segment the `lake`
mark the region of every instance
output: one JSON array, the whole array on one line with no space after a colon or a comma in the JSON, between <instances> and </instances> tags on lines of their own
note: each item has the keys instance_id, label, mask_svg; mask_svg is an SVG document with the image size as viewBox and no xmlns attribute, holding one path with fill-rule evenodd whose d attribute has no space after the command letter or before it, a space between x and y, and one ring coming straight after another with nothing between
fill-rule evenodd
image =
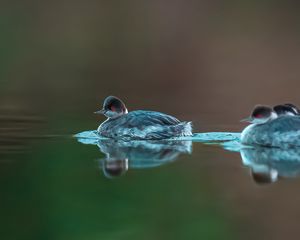
<instances>
[{"instance_id":1,"label":"lake","mask_svg":"<svg viewBox=\"0 0 300 240\"><path fill-rule=\"evenodd\" d=\"M57 240L176 239L273 239L297 238L299 234L300 201L299 150L283 151L268 149L240 149L237 139L218 137L212 141L203 141L202 134L198 138L173 142L129 143L84 140L80 142L73 136L81 132L96 129L105 119L92 113L101 108L104 98L110 94L122 98L130 111L140 109L160 111L194 123L194 133L221 133L240 133L245 126L240 120L248 116L256 104L272 105L291 102L299 106L300 50L298 3L250 1L235 2L189 1L136 1L132 2L98 1L65 1L33 1L4 1L0 3L0 43L0 238L7 240L27 240L53 239Z\"/></svg>"},{"instance_id":2,"label":"lake","mask_svg":"<svg viewBox=\"0 0 300 240\"><path fill-rule=\"evenodd\" d=\"M147 142L143 141L119 142L89 138L78 141L74 136L65 134L40 134L46 123L35 116L9 116L7 112L1 119L2 124L1 139L1 223L3 227L1 233L4 239L161 239L194 239L198 238L227 239L253 238L258 232L262 236L272 237L273 231L269 231L270 223L280 221L275 215L280 214L281 218L297 216L297 189L300 181L297 177L300 172L300 155L295 152L282 159L273 159L272 156L280 156L280 153L264 153L271 158L265 158L250 150L244 150L242 159L237 147L229 140L237 141L239 135L227 133L219 136L207 134L200 134L191 141L165 141ZM209 136L219 141L210 141ZM224 145L220 144L222 139L226 140Z\"/></svg>"}]
</instances>

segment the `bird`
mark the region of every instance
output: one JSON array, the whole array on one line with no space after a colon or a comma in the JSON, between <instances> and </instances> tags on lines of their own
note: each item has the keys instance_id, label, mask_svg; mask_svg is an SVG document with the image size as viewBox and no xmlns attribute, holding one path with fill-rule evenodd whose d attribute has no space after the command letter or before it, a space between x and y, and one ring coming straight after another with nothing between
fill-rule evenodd
<instances>
[{"instance_id":1,"label":"bird","mask_svg":"<svg viewBox=\"0 0 300 240\"><path fill-rule=\"evenodd\" d=\"M105 121L98 127L97 131L100 136L113 139L134 140L154 140L167 139L177 137L192 136L192 123L189 121L180 121L175 117L162 113L154 111L139 110L128 112L128 111L124 103L120 98L113 96L108 96L104 101L102 109L94 113L98 114L102 114L107 117L107 120Z\"/></svg>"},{"instance_id":2,"label":"bird","mask_svg":"<svg viewBox=\"0 0 300 240\"><path fill-rule=\"evenodd\" d=\"M294 116L299 116L300 114L300 110L297 106L293 104L287 103L288 104L277 105L273 107L273 109L277 114L279 116L287 115Z\"/></svg>"},{"instance_id":3,"label":"bird","mask_svg":"<svg viewBox=\"0 0 300 240\"><path fill-rule=\"evenodd\" d=\"M268 106L259 105L254 108L250 117L246 119L242 120L251 123L242 132L241 136L241 140L242 144L249 145L256 145L270 147L277 147L281 148L290 147L300 146L300 117L293 115L286 114L284 115L278 115L272 108Z\"/></svg>"}]
</instances>

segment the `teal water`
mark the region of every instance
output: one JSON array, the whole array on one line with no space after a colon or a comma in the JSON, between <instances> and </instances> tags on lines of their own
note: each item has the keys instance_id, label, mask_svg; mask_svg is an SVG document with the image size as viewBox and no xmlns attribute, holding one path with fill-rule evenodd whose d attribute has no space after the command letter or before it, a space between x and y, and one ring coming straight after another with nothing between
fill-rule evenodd
<instances>
[{"instance_id":1,"label":"teal water","mask_svg":"<svg viewBox=\"0 0 300 240\"><path fill-rule=\"evenodd\" d=\"M149 239L174 240L215 239L267 240L298 239L300 235L299 151L295 149L286 150L274 149L245 148L240 145L237 134L246 126L239 121L248 116L256 104L274 105L288 102L299 105L300 52L299 7L296 1L73 1L25 1L0 1L0 4L0 216L0 239L9 240L145 240ZM102 108L103 99L109 95L116 95L125 102L128 110L155 110L172 115L183 121L192 121L194 132L199 133L192 138L166 142L126 143L81 137L79 142L74 135L90 129L96 129L105 119L92 113Z\"/></svg>"},{"instance_id":2,"label":"teal water","mask_svg":"<svg viewBox=\"0 0 300 240\"><path fill-rule=\"evenodd\" d=\"M224 201L216 200L218 195L213 182L208 182L209 176L204 169L195 169L200 160L209 154L210 147L198 146L198 154L194 155L197 159L193 160L191 150L187 149L185 153L177 159L171 159L155 164L148 158L148 165L133 163L126 174L115 178L105 178L99 162L105 155L94 146L79 144L76 139L71 136L62 138L57 137L38 140L31 139L32 148L24 153L8 155L6 161L3 157L1 164L1 223L3 227L0 233L4 239L151 239L191 239L204 237L211 239L232 239L235 235L232 230L234 224L228 214L231 210L224 208Z\"/></svg>"},{"instance_id":3,"label":"teal water","mask_svg":"<svg viewBox=\"0 0 300 240\"><path fill-rule=\"evenodd\" d=\"M251 222L252 215L261 216L261 207L253 205L259 202L273 201L265 192L275 196L287 189L293 189L299 183L300 167L299 150L294 150L242 148L239 142L239 133L223 132L210 132L196 134L191 138L162 141L142 141L124 142L101 139L92 131L87 131L74 135L63 134L41 135L32 130L32 126L43 125L43 121L27 118L25 120L15 119L13 128L10 122L2 135L0 187L1 191L1 236L5 239L196 239L200 238L211 239L241 239L244 235L244 229L250 222L257 231L262 231L264 217L256 223ZM247 233L245 238L252 237L252 233ZM294 182L287 182L283 179L290 179Z\"/></svg>"},{"instance_id":4,"label":"teal water","mask_svg":"<svg viewBox=\"0 0 300 240\"><path fill-rule=\"evenodd\" d=\"M240 140L240 133L232 132L209 132L205 133L194 133L193 136L176 138L170 140L179 141L186 141L201 142L206 143L217 142L221 142L221 143L229 141L235 142L239 142ZM88 131L84 131L76 134L73 136L78 139L79 142L86 144L96 144L98 140L103 140L107 139L98 135L96 130L92 130Z\"/></svg>"},{"instance_id":5,"label":"teal water","mask_svg":"<svg viewBox=\"0 0 300 240\"><path fill-rule=\"evenodd\" d=\"M104 177L111 179L125 175L129 170L138 169L143 169L159 167L172 162L176 161L181 154L193 155L193 144L200 143L207 145L213 145L221 147L226 150L234 152L240 153L242 163L245 167L249 168L254 181L258 184L264 184L276 182L281 178L292 178L300 176L300 148L293 148L287 149L258 147L242 145L240 142L240 133L221 132L195 133L190 137L181 137L168 140L154 141L124 141L101 138L96 131L85 131L74 135L78 142L88 145L96 145L100 151L106 156L99 161L99 168L102 169Z\"/></svg>"},{"instance_id":6,"label":"teal water","mask_svg":"<svg viewBox=\"0 0 300 240\"><path fill-rule=\"evenodd\" d=\"M95 130L90 131L85 131L74 135L78 142L88 145L96 145L99 149L106 157L99 161L105 177L112 178L123 175L130 169L136 168L143 169L160 166L174 161L182 154L192 154L192 146L194 142L199 142L206 144L218 144L222 146L229 143L236 146L240 145L240 134L238 133L221 132L203 133L196 133L189 137L184 137L155 141L130 141L114 140L101 137Z\"/></svg>"}]
</instances>

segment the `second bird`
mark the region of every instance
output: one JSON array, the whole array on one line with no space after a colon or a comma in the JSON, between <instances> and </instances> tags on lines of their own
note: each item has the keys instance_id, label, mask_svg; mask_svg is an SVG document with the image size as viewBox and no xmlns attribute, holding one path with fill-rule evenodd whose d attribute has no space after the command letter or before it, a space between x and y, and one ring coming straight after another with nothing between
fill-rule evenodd
<instances>
[{"instance_id":1,"label":"second bird","mask_svg":"<svg viewBox=\"0 0 300 240\"><path fill-rule=\"evenodd\" d=\"M297 113L292 111L292 108L289 109L288 106L279 105L279 107L275 107L274 111L271 107L265 106L256 106L252 113L250 117L244 120L251 123L249 126L244 129L241 135L241 143L248 145L257 145L269 147L280 147L278 148L287 147L300 146L300 118Z\"/></svg>"}]
</instances>

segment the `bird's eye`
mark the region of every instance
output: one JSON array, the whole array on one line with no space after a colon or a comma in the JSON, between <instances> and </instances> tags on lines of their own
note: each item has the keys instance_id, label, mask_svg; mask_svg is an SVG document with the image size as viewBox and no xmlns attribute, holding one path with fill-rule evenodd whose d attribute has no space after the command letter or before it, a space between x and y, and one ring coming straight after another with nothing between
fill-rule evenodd
<instances>
[{"instance_id":1,"label":"bird's eye","mask_svg":"<svg viewBox=\"0 0 300 240\"><path fill-rule=\"evenodd\" d=\"M261 114L257 114L253 116L256 118L263 118L263 115Z\"/></svg>"}]
</instances>

